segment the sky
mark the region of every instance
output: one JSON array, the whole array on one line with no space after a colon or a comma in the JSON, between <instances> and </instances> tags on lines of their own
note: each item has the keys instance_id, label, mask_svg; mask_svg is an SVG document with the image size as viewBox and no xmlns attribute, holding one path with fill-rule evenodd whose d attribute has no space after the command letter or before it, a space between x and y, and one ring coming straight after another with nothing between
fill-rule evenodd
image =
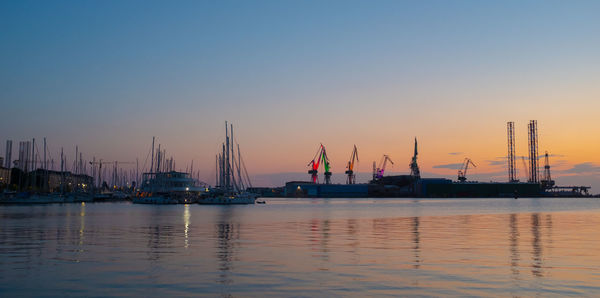
<instances>
[{"instance_id":1,"label":"sky","mask_svg":"<svg viewBox=\"0 0 600 298\"><path fill-rule=\"evenodd\" d=\"M554 178L561 184L593 185L592 193L600 193L600 135L596 117L600 108L600 1L0 1L0 152L4 152L4 140L11 139L16 152L18 141L46 138L55 157L62 146L70 157L78 144L86 159L130 161L147 159L153 135L181 169L193 162L206 182L214 181L214 158L224 137L224 121L232 122L249 171L257 180L255 184L278 185L286 176L308 179L307 166L321 142L326 146L332 165L335 181L341 181L354 144L359 148L358 172L370 173L373 161L388 153L394 162L391 172L407 174L415 136L419 142L419 163L425 177L456 177L456 166L469 156L478 167L469 169L473 179L506 181L506 121L515 121L517 156L527 155L527 122L538 120L540 154L549 151Z\"/></svg>"}]
</instances>

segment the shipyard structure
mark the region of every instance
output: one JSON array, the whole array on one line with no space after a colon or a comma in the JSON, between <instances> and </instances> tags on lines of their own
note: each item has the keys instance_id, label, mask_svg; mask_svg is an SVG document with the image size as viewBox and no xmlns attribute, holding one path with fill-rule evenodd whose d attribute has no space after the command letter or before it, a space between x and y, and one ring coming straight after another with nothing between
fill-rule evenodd
<instances>
[{"instance_id":1,"label":"shipyard structure","mask_svg":"<svg viewBox=\"0 0 600 298\"><path fill-rule=\"evenodd\" d=\"M287 197L344 198L387 197L389 198L402 197L450 198L463 197L489 198L496 197L577 197L590 196L588 186L556 186L550 172L549 155L546 150L544 157L545 162L541 176L539 167L537 121L532 119L527 125L528 137L528 157L521 157L523 164L523 168L528 174L527 181L518 181L517 174L515 148L515 135L514 122L507 122L507 150L508 179L504 182L487 182L467 181L468 166L476 167L475 163L469 158L465 158L461 167L458 171L457 180L442 178L422 178L417 161L418 155L417 139L414 140L414 153L409 165L410 175L384 175L386 166L394 163L388 155L383 155L379 163L373 162L373 178L367 183L356 183L354 168L355 163L358 159L358 152L355 145L347 165L347 174L346 184L331 184L331 169L325 146L321 143L312 161L308 163L310 177L310 181L293 181L287 182L284 188L283 195ZM320 165L325 169L323 183L319 183L318 172Z\"/></svg>"}]
</instances>

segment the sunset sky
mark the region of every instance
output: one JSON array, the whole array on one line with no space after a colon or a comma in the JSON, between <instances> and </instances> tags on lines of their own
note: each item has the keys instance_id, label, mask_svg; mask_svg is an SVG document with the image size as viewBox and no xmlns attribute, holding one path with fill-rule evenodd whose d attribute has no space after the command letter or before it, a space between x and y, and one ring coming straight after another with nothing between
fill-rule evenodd
<instances>
[{"instance_id":1,"label":"sunset sky","mask_svg":"<svg viewBox=\"0 0 600 298\"><path fill-rule=\"evenodd\" d=\"M593 186L592 193L600 193L600 33L600 1L189 1L1 1L0 14L0 153L4 156L4 140L13 139L13 159L17 155L18 141L46 138L55 158L62 145L71 157L78 144L86 159L133 161L146 159L154 135L182 170L192 161L207 182L214 183L214 157L224 136L224 121L232 122L249 171L255 176L257 185L280 185L288 177L308 178L307 165L321 142L327 147L336 180L341 182L354 143L358 146L360 172L370 173L373 161L388 153L395 163L390 171L407 174L415 136L419 142L419 163L425 177L456 177L456 165L469 156L478 166L471 170L473 179L505 181L507 148L506 121L515 121L518 156L527 155L527 122L538 120L540 155L549 150L553 173L559 184L579 184ZM516 161L523 181L521 159Z\"/></svg>"}]
</instances>

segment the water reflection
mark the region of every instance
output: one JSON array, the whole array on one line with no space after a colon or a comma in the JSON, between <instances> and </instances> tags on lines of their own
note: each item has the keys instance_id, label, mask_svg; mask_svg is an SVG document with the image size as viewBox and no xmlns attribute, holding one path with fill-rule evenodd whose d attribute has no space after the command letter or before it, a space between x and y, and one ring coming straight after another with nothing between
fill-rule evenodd
<instances>
[{"instance_id":1,"label":"water reflection","mask_svg":"<svg viewBox=\"0 0 600 298\"><path fill-rule=\"evenodd\" d=\"M218 267L220 272L219 276L218 283L228 285L233 283L233 279L230 277L230 273L233 269L233 265L236 251L236 246L240 237L239 230L239 224L234 223L233 220L235 214L234 209L230 206L224 206L219 208L219 212L216 227L217 253L217 258L219 262Z\"/></svg>"},{"instance_id":2,"label":"water reflection","mask_svg":"<svg viewBox=\"0 0 600 298\"><path fill-rule=\"evenodd\" d=\"M85 251L84 245L85 233L85 217L86 213L85 209L86 207L85 202L82 202L80 206L80 220L78 244L76 263L81 261L80 259L83 255Z\"/></svg>"},{"instance_id":3,"label":"water reflection","mask_svg":"<svg viewBox=\"0 0 600 298\"><path fill-rule=\"evenodd\" d=\"M543 266L542 261L542 248L540 228L540 218L539 220L540 215L537 213L531 214L531 221L532 243L533 250L532 261L532 274L537 277L543 277L542 266Z\"/></svg>"},{"instance_id":4,"label":"water reflection","mask_svg":"<svg viewBox=\"0 0 600 298\"><path fill-rule=\"evenodd\" d=\"M420 249L420 234L419 229L420 221L419 217L413 217L412 220L412 237L413 235L412 241L414 245L413 248L414 257L414 261L413 268L415 269L419 269L420 267L421 262Z\"/></svg>"},{"instance_id":5,"label":"water reflection","mask_svg":"<svg viewBox=\"0 0 600 298\"><path fill-rule=\"evenodd\" d=\"M600 224L600 212L595 210L574 212L517 212L497 214L442 214L424 209L426 204L420 201L421 211L398 215L408 203L391 212L376 206L369 210L361 205L342 206L323 211L323 205L302 209L277 208L274 204L260 207L216 206L144 206L116 204L73 204L64 206L0 207L0 296L44 296L58 296L75 288L81 296L94 296L107 288L111 293L136 294L152 291L149 296L191 296L198 293L213 296L225 295L280 296L499 296L518 295L527 297L546 294L565 296L585 295L596 296L600 291L600 277L596 273L600 259L593 249L598 246L597 228ZM40 292L18 293L15 289L26 289L32 282Z\"/></svg>"},{"instance_id":6,"label":"water reflection","mask_svg":"<svg viewBox=\"0 0 600 298\"><path fill-rule=\"evenodd\" d=\"M148 239L147 244L148 249L147 254L148 255L147 259L153 261L153 262L158 261L176 245L173 241L174 235L174 226L168 222L166 224L163 220L166 213L160 208L151 208L150 214L147 219L150 225L146 227L145 233Z\"/></svg>"},{"instance_id":7,"label":"water reflection","mask_svg":"<svg viewBox=\"0 0 600 298\"><path fill-rule=\"evenodd\" d=\"M359 225L358 220L354 219L346 219L346 225L347 239L351 248L350 253L351 253L352 261L354 264L358 263L360 259L358 253L358 249L360 242L358 237L359 229Z\"/></svg>"},{"instance_id":8,"label":"water reflection","mask_svg":"<svg viewBox=\"0 0 600 298\"><path fill-rule=\"evenodd\" d=\"M184 207L183 219L184 223L184 247L186 250L189 246L189 236L190 216L190 208L189 204L185 204Z\"/></svg>"},{"instance_id":9,"label":"water reflection","mask_svg":"<svg viewBox=\"0 0 600 298\"><path fill-rule=\"evenodd\" d=\"M510 265L512 274L514 279L518 279L519 271L519 263L520 259L519 248L518 244L519 240L518 221L517 214L512 213L514 214L510 214L509 221L510 234L509 238L510 260Z\"/></svg>"}]
</instances>

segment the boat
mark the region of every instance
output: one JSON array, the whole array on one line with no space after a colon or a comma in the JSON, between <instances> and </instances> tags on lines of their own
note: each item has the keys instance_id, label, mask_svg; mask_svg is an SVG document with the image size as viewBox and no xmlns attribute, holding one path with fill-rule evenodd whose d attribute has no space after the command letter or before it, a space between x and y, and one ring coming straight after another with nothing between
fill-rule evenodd
<instances>
[{"instance_id":1,"label":"boat","mask_svg":"<svg viewBox=\"0 0 600 298\"><path fill-rule=\"evenodd\" d=\"M3 193L0 197L0 204L42 204L63 203L67 203L92 202L92 196L86 193L68 193L64 194L56 193L46 193L24 192L18 193Z\"/></svg>"},{"instance_id":2,"label":"boat","mask_svg":"<svg viewBox=\"0 0 600 298\"><path fill-rule=\"evenodd\" d=\"M233 125L229 126L225 121L225 141L222 145L222 152L217 155L216 160L217 186L208 190L208 191L201 195L197 203L202 204L234 205L241 204L255 204L258 194L250 192L247 189L252 186L249 177L248 173L240 153L239 144L236 144L233 135Z\"/></svg>"},{"instance_id":3,"label":"boat","mask_svg":"<svg viewBox=\"0 0 600 298\"><path fill-rule=\"evenodd\" d=\"M143 173L143 181L140 190L132 200L133 203L140 204L180 204L195 203L202 193L206 191L205 187L198 186L196 180L190 177L189 173L173 171L167 171L169 172Z\"/></svg>"},{"instance_id":4,"label":"boat","mask_svg":"<svg viewBox=\"0 0 600 298\"><path fill-rule=\"evenodd\" d=\"M204 204L227 205L240 205L255 204L258 195L253 193L247 192L239 192L241 193L221 194L215 194L202 197L196 202L199 204Z\"/></svg>"}]
</instances>

